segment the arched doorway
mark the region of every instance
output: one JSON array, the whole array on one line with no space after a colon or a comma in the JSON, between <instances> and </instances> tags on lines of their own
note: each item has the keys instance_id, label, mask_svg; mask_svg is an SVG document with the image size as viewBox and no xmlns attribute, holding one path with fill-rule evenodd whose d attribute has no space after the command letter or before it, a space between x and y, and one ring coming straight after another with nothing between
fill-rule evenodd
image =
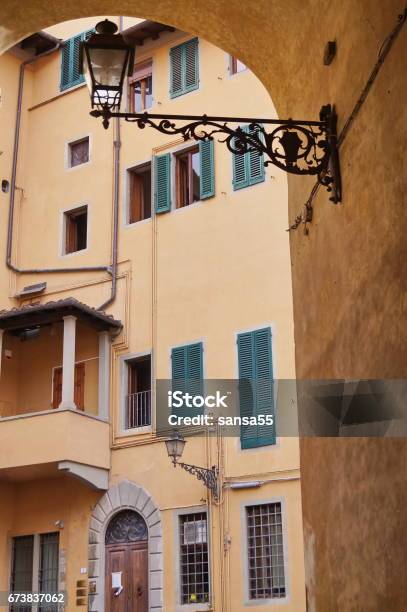
<instances>
[{"instance_id":1,"label":"arched doorway","mask_svg":"<svg viewBox=\"0 0 407 612\"><path fill-rule=\"evenodd\" d=\"M148 612L148 530L147 525L142 516L135 511L126 508L113 516L108 525L105 536L105 612Z\"/></svg>"}]
</instances>

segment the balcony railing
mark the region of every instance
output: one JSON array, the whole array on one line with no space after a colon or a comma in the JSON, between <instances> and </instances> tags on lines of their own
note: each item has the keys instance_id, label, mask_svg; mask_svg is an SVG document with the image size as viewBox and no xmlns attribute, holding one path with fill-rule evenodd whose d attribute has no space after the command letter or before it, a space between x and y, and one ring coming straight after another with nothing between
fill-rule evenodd
<instances>
[{"instance_id":1,"label":"balcony railing","mask_svg":"<svg viewBox=\"0 0 407 612\"><path fill-rule=\"evenodd\" d=\"M126 429L132 429L144 427L151 425L151 390L134 393L129 395L126 397Z\"/></svg>"}]
</instances>

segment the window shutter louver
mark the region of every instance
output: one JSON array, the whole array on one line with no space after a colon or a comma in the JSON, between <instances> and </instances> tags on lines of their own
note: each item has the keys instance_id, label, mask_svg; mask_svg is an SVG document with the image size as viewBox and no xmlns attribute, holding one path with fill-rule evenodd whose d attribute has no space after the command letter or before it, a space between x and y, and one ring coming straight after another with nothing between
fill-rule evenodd
<instances>
[{"instance_id":1,"label":"window shutter louver","mask_svg":"<svg viewBox=\"0 0 407 612\"><path fill-rule=\"evenodd\" d=\"M256 396L256 414L269 415L274 416L274 390L272 366L271 337L270 328L254 331L255 350L256 386L255 392ZM256 446L275 444L275 424L271 425L257 425L257 442Z\"/></svg>"},{"instance_id":2,"label":"window shutter louver","mask_svg":"<svg viewBox=\"0 0 407 612\"><path fill-rule=\"evenodd\" d=\"M172 391L179 391L193 395L201 395L203 390L203 347L201 342L200 343L173 348L171 353L172 369ZM179 415L193 415L200 414L201 408L173 409L173 413Z\"/></svg>"},{"instance_id":3,"label":"window shutter louver","mask_svg":"<svg viewBox=\"0 0 407 612\"><path fill-rule=\"evenodd\" d=\"M271 338L271 329L268 328L238 335L239 389L240 415L245 416L274 415L274 395L272 365ZM271 425L250 425L241 427L241 449L275 444L275 424Z\"/></svg>"},{"instance_id":4,"label":"window shutter louver","mask_svg":"<svg viewBox=\"0 0 407 612\"><path fill-rule=\"evenodd\" d=\"M70 86L70 65L71 49L72 39L67 41L66 41L64 46L61 52L61 75L60 90L64 90Z\"/></svg>"},{"instance_id":5,"label":"window shutter louver","mask_svg":"<svg viewBox=\"0 0 407 612\"><path fill-rule=\"evenodd\" d=\"M155 157L155 175L154 179L155 187L155 211L157 215L164 212L170 211L171 207L171 187L170 164L170 153Z\"/></svg>"},{"instance_id":6,"label":"window shutter louver","mask_svg":"<svg viewBox=\"0 0 407 612\"><path fill-rule=\"evenodd\" d=\"M77 35L66 41L62 50L61 61L61 74L60 91L64 90L80 84L84 82L84 77L81 73L79 63L81 42L88 39L89 37L95 30L92 29Z\"/></svg>"},{"instance_id":7,"label":"window shutter louver","mask_svg":"<svg viewBox=\"0 0 407 612\"><path fill-rule=\"evenodd\" d=\"M254 354L253 337L253 333L246 333L238 335L238 356L239 378L239 391L240 417L249 417L253 415L254 411L254 399L253 386L255 376L253 354ZM252 427L241 425L241 444L242 448L247 448L246 444L252 437Z\"/></svg>"},{"instance_id":8,"label":"window shutter louver","mask_svg":"<svg viewBox=\"0 0 407 612\"><path fill-rule=\"evenodd\" d=\"M71 52L72 71L71 74L71 86L79 84L83 81L83 77L79 70L79 61L80 45L83 39L84 35L77 35L72 39Z\"/></svg>"},{"instance_id":9,"label":"window shutter louver","mask_svg":"<svg viewBox=\"0 0 407 612\"><path fill-rule=\"evenodd\" d=\"M171 97L175 97L183 93L182 65L183 63L183 51L182 46L177 46L179 47L172 48L170 52L170 93Z\"/></svg>"},{"instance_id":10,"label":"window shutter louver","mask_svg":"<svg viewBox=\"0 0 407 612\"><path fill-rule=\"evenodd\" d=\"M170 96L173 98L198 88L199 84L199 71L198 48L198 39L196 38L174 47L170 51Z\"/></svg>"},{"instance_id":11,"label":"window shutter louver","mask_svg":"<svg viewBox=\"0 0 407 612\"><path fill-rule=\"evenodd\" d=\"M251 151L247 154L248 170L248 179L250 185L255 184L264 180L264 156L256 151ZM258 130L251 130L251 133L254 133Z\"/></svg>"},{"instance_id":12,"label":"window shutter louver","mask_svg":"<svg viewBox=\"0 0 407 612\"><path fill-rule=\"evenodd\" d=\"M264 181L265 176L264 169L264 156L256 151L249 151L248 153L242 154L233 154L233 188L236 190ZM249 133L249 126L245 126L241 128L244 132Z\"/></svg>"},{"instance_id":13,"label":"window shutter louver","mask_svg":"<svg viewBox=\"0 0 407 612\"><path fill-rule=\"evenodd\" d=\"M214 144L213 140L199 141L200 161L200 199L202 200L214 196L215 192L215 183L214 160Z\"/></svg>"},{"instance_id":14,"label":"window shutter louver","mask_svg":"<svg viewBox=\"0 0 407 612\"><path fill-rule=\"evenodd\" d=\"M198 88L199 79L198 70L198 39L194 39L189 41L184 44L185 68L185 91L187 92Z\"/></svg>"}]
</instances>

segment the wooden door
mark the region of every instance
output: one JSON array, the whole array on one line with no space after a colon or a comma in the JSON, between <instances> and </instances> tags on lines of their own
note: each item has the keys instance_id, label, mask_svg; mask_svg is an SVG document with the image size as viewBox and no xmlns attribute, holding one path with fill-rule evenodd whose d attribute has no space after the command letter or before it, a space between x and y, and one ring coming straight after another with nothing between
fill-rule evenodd
<instances>
[{"instance_id":1,"label":"wooden door","mask_svg":"<svg viewBox=\"0 0 407 612\"><path fill-rule=\"evenodd\" d=\"M52 408L54 409L58 408L62 400L62 368L54 368L53 379L53 387L52 404Z\"/></svg>"},{"instance_id":2,"label":"wooden door","mask_svg":"<svg viewBox=\"0 0 407 612\"><path fill-rule=\"evenodd\" d=\"M78 410L84 411L84 397L85 375L85 363L77 363L75 366L74 389L74 401L76 406Z\"/></svg>"},{"instance_id":3,"label":"wooden door","mask_svg":"<svg viewBox=\"0 0 407 612\"><path fill-rule=\"evenodd\" d=\"M105 612L148 612L148 560L147 541L133 543L106 545L105 582ZM121 592L112 587L112 573L121 572L121 583L123 588Z\"/></svg>"},{"instance_id":4,"label":"wooden door","mask_svg":"<svg viewBox=\"0 0 407 612\"><path fill-rule=\"evenodd\" d=\"M80 410L84 411L84 396L85 374L85 363L78 363L75 365L74 386L74 400L76 407ZM53 385L52 408L58 408L62 400L62 385L63 371L62 367L54 368L53 381Z\"/></svg>"}]
</instances>

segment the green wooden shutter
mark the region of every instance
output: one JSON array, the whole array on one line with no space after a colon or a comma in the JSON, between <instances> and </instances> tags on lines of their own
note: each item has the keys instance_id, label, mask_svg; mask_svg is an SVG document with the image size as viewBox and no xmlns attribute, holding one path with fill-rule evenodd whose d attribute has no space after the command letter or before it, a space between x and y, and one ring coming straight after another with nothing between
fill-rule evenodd
<instances>
[{"instance_id":1,"label":"green wooden shutter","mask_svg":"<svg viewBox=\"0 0 407 612\"><path fill-rule=\"evenodd\" d=\"M211 197L215 195L215 184L214 161L214 144L213 140L199 141L200 161L200 199L202 200Z\"/></svg>"},{"instance_id":2,"label":"green wooden shutter","mask_svg":"<svg viewBox=\"0 0 407 612\"><path fill-rule=\"evenodd\" d=\"M251 151L244 154L233 154L233 188L236 190L264 181L265 177L264 166L264 156L255 151ZM243 126L242 129L244 132L249 133L249 126Z\"/></svg>"},{"instance_id":3,"label":"green wooden shutter","mask_svg":"<svg viewBox=\"0 0 407 612\"><path fill-rule=\"evenodd\" d=\"M239 334L238 339L239 387L240 415L245 416L274 415L274 395L272 365L271 334L269 327L249 333ZM275 443L275 424L271 425L250 425L241 427L241 449L259 447Z\"/></svg>"},{"instance_id":4,"label":"green wooden shutter","mask_svg":"<svg viewBox=\"0 0 407 612\"><path fill-rule=\"evenodd\" d=\"M256 378L255 388L256 400L256 415L270 415L274 417L274 387L272 365L271 333L270 328L254 331L255 360ZM255 446L262 446L275 444L275 424L271 425L257 425L257 437Z\"/></svg>"},{"instance_id":5,"label":"green wooden shutter","mask_svg":"<svg viewBox=\"0 0 407 612\"><path fill-rule=\"evenodd\" d=\"M75 36L65 42L61 56L61 73L60 90L63 91L84 82L84 77L80 70L79 60L80 54L80 46L83 41L87 40L94 31L95 30L91 29Z\"/></svg>"},{"instance_id":6,"label":"green wooden shutter","mask_svg":"<svg viewBox=\"0 0 407 612\"><path fill-rule=\"evenodd\" d=\"M184 78L185 78L184 85L184 93L197 89L199 84L199 72L198 49L198 39L196 38L184 43L184 55L185 59Z\"/></svg>"},{"instance_id":7,"label":"green wooden shutter","mask_svg":"<svg viewBox=\"0 0 407 612\"><path fill-rule=\"evenodd\" d=\"M188 392L195 395L202 394L203 388L203 346L201 342L186 346L187 360L187 367L186 371Z\"/></svg>"},{"instance_id":8,"label":"green wooden shutter","mask_svg":"<svg viewBox=\"0 0 407 612\"><path fill-rule=\"evenodd\" d=\"M157 215L164 212L170 211L171 207L171 168L170 166L171 158L169 153L155 157L155 175L154 180L155 190L154 194L155 202L155 211Z\"/></svg>"},{"instance_id":9,"label":"green wooden shutter","mask_svg":"<svg viewBox=\"0 0 407 612\"><path fill-rule=\"evenodd\" d=\"M175 47L170 50L170 94L171 98L175 97L183 93L183 80L182 76L183 58L183 50L182 45L178 45L180 46Z\"/></svg>"},{"instance_id":10,"label":"green wooden shutter","mask_svg":"<svg viewBox=\"0 0 407 612\"><path fill-rule=\"evenodd\" d=\"M254 351L254 337L252 333L239 334L237 342L238 346L239 387L240 417L249 417L253 415L255 411L255 402L253 385L255 376ZM253 438L253 430L251 426L246 426L242 425L240 431L242 448L247 448L251 447L250 443Z\"/></svg>"},{"instance_id":11,"label":"green wooden shutter","mask_svg":"<svg viewBox=\"0 0 407 612\"><path fill-rule=\"evenodd\" d=\"M248 186L249 182L247 167L247 154L232 154L233 164L233 185L234 191ZM248 128L244 127L241 127L242 131L246 132Z\"/></svg>"},{"instance_id":12,"label":"green wooden shutter","mask_svg":"<svg viewBox=\"0 0 407 612\"><path fill-rule=\"evenodd\" d=\"M198 43L198 39L195 38L170 49L170 97L173 98L198 88L199 84L199 66Z\"/></svg>"},{"instance_id":13,"label":"green wooden shutter","mask_svg":"<svg viewBox=\"0 0 407 612\"><path fill-rule=\"evenodd\" d=\"M61 51L61 71L60 90L62 91L70 86L70 59L72 54L71 51L72 39L68 39L65 43Z\"/></svg>"},{"instance_id":14,"label":"green wooden shutter","mask_svg":"<svg viewBox=\"0 0 407 612\"><path fill-rule=\"evenodd\" d=\"M264 167L264 155L260 154L256 151L252 151L246 154L247 158L248 170L248 177L249 185L255 184L264 181L265 176ZM257 130L251 130L252 133ZM249 131L249 128L246 129Z\"/></svg>"},{"instance_id":15,"label":"green wooden shutter","mask_svg":"<svg viewBox=\"0 0 407 612\"><path fill-rule=\"evenodd\" d=\"M196 343L194 344L173 348L171 353L172 369L172 391L180 391L183 393L189 393L193 395L201 395L203 392L203 347L202 343ZM202 413L202 408L173 408L172 412L179 416L184 415L192 416Z\"/></svg>"}]
</instances>

